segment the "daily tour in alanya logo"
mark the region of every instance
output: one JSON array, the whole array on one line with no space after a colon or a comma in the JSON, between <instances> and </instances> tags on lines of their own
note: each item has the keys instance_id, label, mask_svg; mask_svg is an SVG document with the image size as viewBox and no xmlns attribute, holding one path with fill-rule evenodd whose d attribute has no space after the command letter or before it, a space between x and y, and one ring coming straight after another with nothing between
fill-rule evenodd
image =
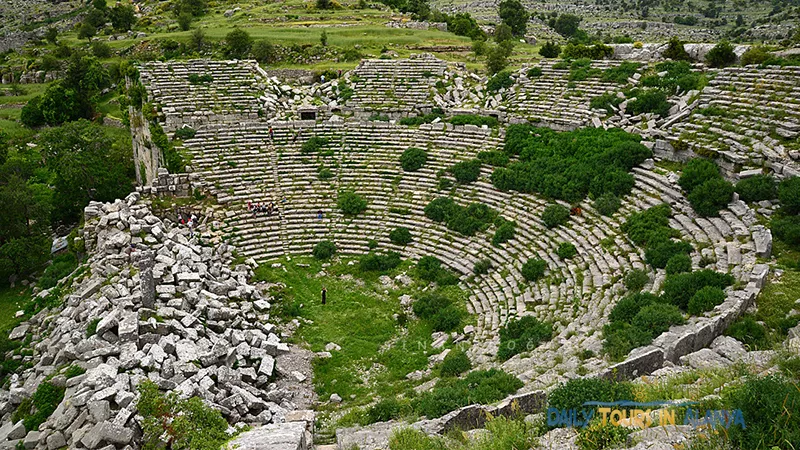
<instances>
[{"instance_id":1,"label":"daily tour in alanya logo","mask_svg":"<svg viewBox=\"0 0 800 450\"><path fill-rule=\"evenodd\" d=\"M569 409L547 408L547 424L551 427L563 427L582 428L599 419L602 425L623 426L644 429L657 426L689 425L696 428L713 429L725 428L726 430L734 426L746 427L743 414L740 409L725 410L701 409L696 402L683 402L677 403L668 401L642 402L625 401L607 402L590 402L584 402L581 408Z\"/></svg>"}]
</instances>

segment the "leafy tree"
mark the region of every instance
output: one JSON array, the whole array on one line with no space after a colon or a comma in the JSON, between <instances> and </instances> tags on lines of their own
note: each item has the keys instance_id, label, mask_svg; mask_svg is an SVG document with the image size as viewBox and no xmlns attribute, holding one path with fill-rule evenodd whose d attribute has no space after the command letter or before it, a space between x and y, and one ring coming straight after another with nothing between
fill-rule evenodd
<instances>
[{"instance_id":1,"label":"leafy tree","mask_svg":"<svg viewBox=\"0 0 800 450\"><path fill-rule=\"evenodd\" d=\"M667 47L662 54L665 59L669 59L677 61L692 61L691 57L686 51L684 46L684 42L677 37L672 37L669 41Z\"/></svg>"},{"instance_id":2,"label":"leafy tree","mask_svg":"<svg viewBox=\"0 0 800 450\"><path fill-rule=\"evenodd\" d=\"M135 25L136 19L133 7L122 3L119 3L110 9L110 17L113 28L118 31L128 31Z\"/></svg>"},{"instance_id":3,"label":"leafy tree","mask_svg":"<svg viewBox=\"0 0 800 450\"><path fill-rule=\"evenodd\" d=\"M712 67L725 67L734 64L737 58L732 44L727 41L721 41L709 51L705 58L705 62Z\"/></svg>"},{"instance_id":4,"label":"leafy tree","mask_svg":"<svg viewBox=\"0 0 800 450\"><path fill-rule=\"evenodd\" d=\"M509 26L514 36L524 36L527 29L527 23L530 15L519 0L502 0L498 6L498 14L503 24Z\"/></svg>"},{"instance_id":5,"label":"leafy tree","mask_svg":"<svg viewBox=\"0 0 800 450\"><path fill-rule=\"evenodd\" d=\"M79 220L83 209L91 200L106 202L125 197L132 189L133 168L129 137L115 139L101 127L84 120L81 120L42 132L39 143L46 165L54 172L54 199L53 220L70 222Z\"/></svg>"},{"instance_id":6,"label":"leafy tree","mask_svg":"<svg viewBox=\"0 0 800 450\"><path fill-rule=\"evenodd\" d=\"M758 45L754 45L742 54L740 63L744 66L749 65L756 65L761 64L765 62L774 56L769 52L762 46Z\"/></svg>"},{"instance_id":7,"label":"leafy tree","mask_svg":"<svg viewBox=\"0 0 800 450\"><path fill-rule=\"evenodd\" d=\"M340 192L338 196L337 203L338 208L346 215L356 215L366 210L367 206L367 201L357 194L350 191Z\"/></svg>"},{"instance_id":8,"label":"leafy tree","mask_svg":"<svg viewBox=\"0 0 800 450\"><path fill-rule=\"evenodd\" d=\"M245 31L237 28L226 35L225 41L226 43L225 52L227 56L237 59L242 59L246 57L250 51L253 43L253 40L249 34Z\"/></svg>"},{"instance_id":9,"label":"leafy tree","mask_svg":"<svg viewBox=\"0 0 800 450\"><path fill-rule=\"evenodd\" d=\"M260 40L253 45L252 51L253 57L258 61L262 63L272 63L276 61L278 56L277 50L273 44L266 40Z\"/></svg>"},{"instance_id":10,"label":"leafy tree","mask_svg":"<svg viewBox=\"0 0 800 450\"><path fill-rule=\"evenodd\" d=\"M100 41L93 41L91 47L92 53L95 57L103 59L111 57L111 47L107 43Z\"/></svg>"},{"instance_id":11,"label":"leafy tree","mask_svg":"<svg viewBox=\"0 0 800 450\"><path fill-rule=\"evenodd\" d=\"M97 28L87 21L83 21L79 26L77 36L80 39L89 39L95 36L97 32Z\"/></svg>"},{"instance_id":12,"label":"leafy tree","mask_svg":"<svg viewBox=\"0 0 800 450\"><path fill-rule=\"evenodd\" d=\"M561 35L567 38L573 37L578 31L580 22L582 21L582 18L576 15L570 14L561 14L554 20L551 23L552 28Z\"/></svg>"},{"instance_id":13,"label":"leafy tree","mask_svg":"<svg viewBox=\"0 0 800 450\"><path fill-rule=\"evenodd\" d=\"M201 16L205 14L207 6L207 0L176 0L174 8L176 15L180 15L182 13L188 13L194 16Z\"/></svg>"},{"instance_id":14,"label":"leafy tree","mask_svg":"<svg viewBox=\"0 0 800 450\"><path fill-rule=\"evenodd\" d=\"M491 46L487 52L487 58L486 62L487 70L491 76L505 69L508 65L508 59L511 55L513 50L514 41L505 41L492 47Z\"/></svg>"},{"instance_id":15,"label":"leafy tree","mask_svg":"<svg viewBox=\"0 0 800 450\"><path fill-rule=\"evenodd\" d=\"M557 226L562 225L568 221L570 216L570 211L566 207L556 204L551 204L544 209L542 215L542 219L547 228L553 228Z\"/></svg>"},{"instance_id":16,"label":"leafy tree","mask_svg":"<svg viewBox=\"0 0 800 450\"><path fill-rule=\"evenodd\" d=\"M561 52L561 47L556 43L552 41L547 41L539 50L540 55L545 58L557 58Z\"/></svg>"},{"instance_id":17,"label":"leafy tree","mask_svg":"<svg viewBox=\"0 0 800 450\"><path fill-rule=\"evenodd\" d=\"M415 20L426 20L430 17L431 13L431 9L430 5L429 0L407 0L407 11L412 13Z\"/></svg>"},{"instance_id":18,"label":"leafy tree","mask_svg":"<svg viewBox=\"0 0 800 450\"><path fill-rule=\"evenodd\" d=\"M511 27L504 23L502 23L495 28L494 36L495 42L500 43L505 41L512 40L514 37Z\"/></svg>"},{"instance_id":19,"label":"leafy tree","mask_svg":"<svg viewBox=\"0 0 800 450\"><path fill-rule=\"evenodd\" d=\"M58 34L58 30L54 27L48 27L45 33L45 38L50 44L55 45L57 42Z\"/></svg>"},{"instance_id":20,"label":"leafy tree","mask_svg":"<svg viewBox=\"0 0 800 450\"><path fill-rule=\"evenodd\" d=\"M177 21L179 28L183 31L188 31L191 27L192 22L194 17L191 13L187 12L181 12L177 17Z\"/></svg>"},{"instance_id":21,"label":"leafy tree","mask_svg":"<svg viewBox=\"0 0 800 450\"><path fill-rule=\"evenodd\" d=\"M547 268L547 264L544 260L536 258L529 258L523 265L521 269L521 273L524 279L530 282L537 281L543 277Z\"/></svg>"},{"instance_id":22,"label":"leafy tree","mask_svg":"<svg viewBox=\"0 0 800 450\"><path fill-rule=\"evenodd\" d=\"M198 28L191 33L190 38L190 43L191 47L198 51L202 50L206 43L205 33L202 29Z\"/></svg>"}]
</instances>

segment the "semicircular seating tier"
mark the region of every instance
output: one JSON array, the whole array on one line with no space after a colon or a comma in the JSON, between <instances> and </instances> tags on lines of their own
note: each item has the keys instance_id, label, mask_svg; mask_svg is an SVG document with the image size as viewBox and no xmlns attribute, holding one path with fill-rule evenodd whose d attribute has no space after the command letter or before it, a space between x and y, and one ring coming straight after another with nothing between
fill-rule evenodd
<instances>
[{"instance_id":1,"label":"semicircular seating tier","mask_svg":"<svg viewBox=\"0 0 800 450\"><path fill-rule=\"evenodd\" d=\"M788 176L800 176L800 140L800 67L764 67L748 66L720 69L701 93L690 116L669 125L670 140L678 150L688 146L697 153L718 155L717 162L729 173L737 173L742 166L769 167L779 175Z\"/></svg>"},{"instance_id":2,"label":"semicircular seating tier","mask_svg":"<svg viewBox=\"0 0 800 450\"><path fill-rule=\"evenodd\" d=\"M570 66L562 67L566 63L553 60L545 60L536 66L541 68L541 75L531 78L526 75L528 67L517 72L518 80L505 95L502 108L510 115L515 116L556 129L569 130L585 126L601 126L601 114L590 109L590 101L595 97L611 92L619 91L627 86L592 76L582 80L570 81ZM589 68L602 70L618 66L621 61L592 60Z\"/></svg>"},{"instance_id":3,"label":"semicircular seating tier","mask_svg":"<svg viewBox=\"0 0 800 450\"><path fill-rule=\"evenodd\" d=\"M523 359L515 356L505 366L528 381L543 373L560 374L574 370L578 351L592 348L598 355L602 346L601 329L611 308L624 293L622 278L631 269L644 267L642 252L619 229L628 213L668 202L676 213L670 224L698 249L692 256L694 267L698 267L702 256L711 257L717 270L729 271L746 283L756 259L750 230L755 216L739 202L713 219L696 218L673 178L659 169L635 169L636 184L633 193L624 200L622 210L610 218L596 214L587 203L582 217L573 217L567 226L547 230L539 218L548 202L534 195L499 191L489 182L490 169L484 166L479 181L443 191L438 188L438 177L455 162L475 157L479 151L499 149L504 133L472 126L423 125L416 129L380 122L302 122L248 123L237 126L211 126L200 129L194 138L185 141L199 185L213 193L227 207L223 233L241 254L261 262L286 255L309 254L315 243L331 239L344 254L363 254L369 251L368 242L378 240L381 249L391 249L413 259L431 254L457 273L471 291L467 306L476 319L476 339L469 353L476 363L489 363L498 346L498 329L511 318L530 314L555 322L558 335ZM423 209L433 198L450 194L462 206L476 201L487 204L518 224L516 237L499 247L492 245L490 232L464 237L424 217ZM354 217L343 216L335 207L338 191L353 190L369 201L366 211ZM403 172L398 159L408 147L424 148L430 153L428 163L417 172ZM524 283L519 269L529 257L543 258L549 266L546 278L534 284ZM400 226L409 228L415 240L405 247L397 247L388 240L389 231ZM276 202L280 214L250 214L246 202ZM560 242L571 242L578 248L578 256L563 262L555 253ZM314 135L328 140L318 153L302 154L301 145ZM483 276L472 277L473 264L484 257L490 259L496 269ZM605 369L609 362L595 357L587 363L593 372ZM320 180L317 172L324 167L334 174L329 180ZM665 275L659 274L652 289L657 290ZM274 141L269 138L268 127L273 126Z\"/></svg>"}]
</instances>

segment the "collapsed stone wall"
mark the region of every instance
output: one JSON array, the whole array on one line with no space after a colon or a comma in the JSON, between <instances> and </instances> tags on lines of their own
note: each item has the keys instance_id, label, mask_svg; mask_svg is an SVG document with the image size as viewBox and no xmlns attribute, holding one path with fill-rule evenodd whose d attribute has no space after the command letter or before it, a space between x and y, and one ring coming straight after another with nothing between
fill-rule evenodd
<instances>
[{"instance_id":1,"label":"collapsed stone wall","mask_svg":"<svg viewBox=\"0 0 800 450\"><path fill-rule=\"evenodd\" d=\"M123 200L104 204L93 202L85 209L82 236L89 256L82 274L68 287L63 306L40 312L12 332L11 338L32 337L32 368L12 377L9 390L0 391L0 411L4 425L0 429L0 445L7 449L24 442L25 448L137 448L142 434L137 408L137 385L148 379L164 390L175 390L183 397L198 396L218 411L233 425L281 423L289 410L295 409L294 399L311 389L307 382L294 390L279 389L281 359L291 349L279 339L275 326L270 322L270 300L246 280L252 275L252 266L240 265L230 269L234 249L226 244L204 246L186 229L155 217L135 192ZM12 425L9 417L19 403L32 395L41 382L52 375L51 383L66 387L65 397L53 414L35 431L25 429L21 421ZM68 379L58 370L72 364L85 368L87 373ZM95 320L96 332L87 338L87 327ZM46 297L51 291L44 291L38 295Z\"/></svg>"}]
</instances>

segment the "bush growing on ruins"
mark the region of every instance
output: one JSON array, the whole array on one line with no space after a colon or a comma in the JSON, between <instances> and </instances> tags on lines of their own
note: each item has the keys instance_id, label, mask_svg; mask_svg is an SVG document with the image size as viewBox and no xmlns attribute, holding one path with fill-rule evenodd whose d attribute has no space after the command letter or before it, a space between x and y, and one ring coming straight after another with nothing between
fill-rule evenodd
<instances>
[{"instance_id":1,"label":"bush growing on ruins","mask_svg":"<svg viewBox=\"0 0 800 450\"><path fill-rule=\"evenodd\" d=\"M737 58L732 44L727 41L721 41L712 48L707 54L705 58L705 61L709 66L719 68L728 66L734 64Z\"/></svg>"},{"instance_id":2,"label":"bush growing on ruins","mask_svg":"<svg viewBox=\"0 0 800 450\"><path fill-rule=\"evenodd\" d=\"M12 417L13 423L22 420L26 431L33 431L38 430L40 425L46 421L57 408L64 398L65 391L65 387L56 385L48 381L43 381L39 385L33 395L19 404Z\"/></svg>"},{"instance_id":3,"label":"bush growing on ruins","mask_svg":"<svg viewBox=\"0 0 800 450\"><path fill-rule=\"evenodd\" d=\"M655 89L643 89L637 90L630 95L635 95L636 99L628 102L626 112L636 115L647 113L653 113L665 118L668 114L671 106L667 101L667 94L661 90Z\"/></svg>"},{"instance_id":4,"label":"bush growing on ruins","mask_svg":"<svg viewBox=\"0 0 800 450\"><path fill-rule=\"evenodd\" d=\"M78 262L74 253L69 252L57 256L53 259L52 264L47 267L39 279L38 285L37 286L42 289L48 289L54 287L60 279L68 275L77 268Z\"/></svg>"},{"instance_id":5,"label":"bush growing on ruins","mask_svg":"<svg viewBox=\"0 0 800 450\"><path fill-rule=\"evenodd\" d=\"M495 42L500 43L509 40L513 39L513 33L511 29L507 24L501 23L495 27L494 34L494 38Z\"/></svg>"},{"instance_id":6,"label":"bush growing on ruins","mask_svg":"<svg viewBox=\"0 0 800 450\"><path fill-rule=\"evenodd\" d=\"M620 84L624 84L628 83L628 79L632 77L636 73L640 66L640 63L625 61L616 66L604 70L601 79L604 81L611 81Z\"/></svg>"},{"instance_id":7,"label":"bush growing on ruins","mask_svg":"<svg viewBox=\"0 0 800 450\"><path fill-rule=\"evenodd\" d=\"M332 242L328 240L324 240L326 241L321 241L315 245L312 251L312 254L316 259L323 260L329 259L336 253L337 249L336 245Z\"/></svg>"},{"instance_id":8,"label":"bush growing on ruins","mask_svg":"<svg viewBox=\"0 0 800 450\"><path fill-rule=\"evenodd\" d=\"M642 290L650 280L649 277L645 271L641 269L635 269L627 273L623 281L626 288L630 291L637 292Z\"/></svg>"},{"instance_id":9,"label":"bush growing on ruins","mask_svg":"<svg viewBox=\"0 0 800 450\"><path fill-rule=\"evenodd\" d=\"M791 177L783 180L778 187L778 196L781 206L780 213L787 215L795 215L800 214L800 177Z\"/></svg>"},{"instance_id":10,"label":"bush growing on ruins","mask_svg":"<svg viewBox=\"0 0 800 450\"><path fill-rule=\"evenodd\" d=\"M643 307L632 320L631 324L635 327L642 330L647 330L653 338L668 330L670 326L683 324L685 320L680 310L674 305L662 303L653 303Z\"/></svg>"},{"instance_id":11,"label":"bush growing on ruins","mask_svg":"<svg viewBox=\"0 0 800 450\"><path fill-rule=\"evenodd\" d=\"M796 413L800 407L800 392L795 381L785 379L776 374L763 377L748 377L741 386L723 392L723 402L728 408L741 410L747 427L733 426L728 431L731 443L737 448L767 449L772 448L800 448L800 416Z\"/></svg>"},{"instance_id":12,"label":"bush growing on ruins","mask_svg":"<svg viewBox=\"0 0 800 450\"><path fill-rule=\"evenodd\" d=\"M499 121L495 118L490 116L468 115L455 115L448 121L454 125L470 125L481 126L485 125L492 128L499 126Z\"/></svg>"},{"instance_id":13,"label":"bush growing on ruins","mask_svg":"<svg viewBox=\"0 0 800 450\"><path fill-rule=\"evenodd\" d=\"M654 74L646 76L641 79L641 85L647 87L659 88L669 95L672 95L679 92L685 92L695 89L702 89L708 81L702 72L694 72L691 65L684 61L666 61L656 64L655 71L663 75Z\"/></svg>"},{"instance_id":14,"label":"bush growing on ruins","mask_svg":"<svg viewBox=\"0 0 800 450\"><path fill-rule=\"evenodd\" d=\"M551 229L564 224L569 220L570 212L566 207L558 204L551 204L544 209L541 217L546 227Z\"/></svg>"},{"instance_id":15,"label":"bush growing on ruins","mask_svg":"<svg viewBox=\"0 0 800 450\"><path fill-rule=\"evenodd\" d=\"M539 50L539 55L545 58L557 58L561 52L561 47L556 43L552 41L547 41ZM541 68L540 73L541 75Z\"/></svg>"},{"instance_id":16,"label":"bush growing on ruins","mask_svg":"<svg viewBox=\"0 0 800 450\"><path fill-rule=\"evenodd\" d=\"M401 167L406 171L412 172L418 170L424 166L427 161L428 155L426 151L419 148L411 147L404 151L400 158Z\"/></svg>"},{"instance_id":17,"label":"bush growing on ruins","mask_svg":"<svg viewBox=\"0 0 800 450\"><path fill-rule=\"evenodd\" d=\"M726 297L725 293L721 288L714 286L706 286L696 292L689 301L687 311L693 315L699 315L714 308L716 306L724 302Z\"/></svg>"},{"instance_id":18,"label":"bush growing on ruins","mask_svg":"<svg viewBox=\"0 0 800 450\"><path fill-rule=\"evenodd\" d=\"M725 335L737 339L752 350L761 349L766 349L770 347L767 330L764 325L758 322L750 315L744 315L738 319L725 330Z\"/></svg>"},{"instance_id":19,"label":"bush growing on ruins","mask_svg":"<svg viewBox=\"0 0 800 450\"><path fill-rule=\"evenodd\" d=\"M436 436L430 436L426 433L410 427L396 427L392 432L388 442L389 450L448 450L443 438Z\"/></svg>"},{"instance_id":20,"label":"bush growing on ruins","mask_svg":"<svg viewBox=\"0 0 800 450\"><path fill-rule=\"evenodd\" d=\"M450 299L442 295L436 294L430 294L422 297L415 302L412 307L415 315L421 319L430 322L434 330L447 332L452 331L458 328L461 322L463 315L462 311L457 308Z\"/></svg>"},{"instance_id":21,"label":"bush growing on ruins","mask_svg":"<svg viewBox=\"0 0 800 450\"><path fill-rule=\"evenodd\" d=\"M661 204L640 212L631 213L628 217L625 223L621 225L621 230L627 233L629 238L637 245L645 247L649 245L664 241L670 238L679 236L678 232L669 227L669 218L671 215L671 209L669 205L665 204Z\"/></svg>"},{"instance_id":22,"label":"bush growing on ruins","mask_svg":"<svg viewBox=\"0 0 800 450\"><path fill-rule=\"evenodd\" d=\"M580 450L600 450L612 448L619 448L621 444L626 443L632 430L626 427L613 425L609 422L603 423L603 420L593 420L587 427L583 427L578 430L578 435L575 442Z\"/></svg>"},{"instance_id":23,"label":"bush growing on ruins","mask_svg":"<svg viewBox=\"0 0 800 450\"><path fill-rule=\"evenodd\" d=\"M543 277L547 268L547 264L544 260L536 258L529 258L523 265L521 269L521 273L524 279L529 282L533 282L537 281Z\"/></svg>"},{"instance_id":24,"label":"bush growing on ruins","mask_svg":"<svg viewBox=\"0 0 800 450\"><path fill-rule=\"evenodd\" d=\"M457 349L454 349L446 355L439 369L440 375L442 377L456 377L470 370L472 366L471 362L465 352Z\"/></svg>"},{"instance_id":25,"label":"bush growing on ruins","mask_svg":"<svg viewBox=\"0 0 800 450\"><path fill-rule=\"evenodd\" d=\"M556 32L564 37L569 38L573 36L578 32L580 23L582 18L573 14L560 14L557 18L551 19L549 26L555 30Z\"/></svg>"},{"instance_id":26,"label":"bush growing on ruins","mask_svg":"<svg viewBox=\"0 0 800 450\"><path fill-rule=\"evenodd\" d=\"M172 447L196 450L217 450L232 437L227 432L228 424L219 411L208 406L198 397L182 400L175 391L165 394L161 393L157 385L151 381L145 380L138 385L140 395L137 405L138 413L142 416L143 448L148 449L162 448L168 441Z\"/></svg>"},{"instance_id":27,"label":"bush growing on ruins","mask_svg":"<svg viewBox=\"0 0 800 450\"><path fill-rule=\"evenodd\" d=\"M498 91L501 89L507 89L511 87L514 83L514 79L511 78L511 71L503 70L493 75L488 81L486 85L487 91L494 92Z\"/></svg>"},{"instance_id":28,"label":"bush growing on ruins","mask_svg":"<svg viewBox=\"0 0 800 450\"><path fill-rule=\"evenodd\" d=\"M367 201L357 194L350 191L340 192L337 199L337 207L346 215L356 215L366 210L367 208Z\"/></svg>"},{"instance_id":29,"label":"bush growing on ruins","mask_svg":"<svg viewBox=\"0 0 800 450\"><path fill-rule=\"evenodd\" d=\"M481 259L476 262L473 267L473 273L476 275L483 275L487 274L492 267L491 260L487 259Z\"/></svg>"},{"instance_id":30,"label":"bush growing on ruins","mask_svg":"<svg viewBox=\"0 0 800 450\"><path fill-rule=\"evenodd\" d=\"M236 59L244 59L249 53L253 44L253 38L245 31L237 28L227 34L225 38L225 52L226 56Z\"/></svg>"},{"instance_id":31,"label":"bush growing on ruins","mask_svg":"<svg viewBox=\"0 0 800 450\"><path fill-rule=\"evenodd\" d=\"M716 178L707 181L696 188L688 195L688 199L695 212L701 216L706 217L719 216L719 211L727 206L731 200L734 190L733 184L721 178Z\"/></svg>"},{"instance_id":32,"label":"bush growing on ruins","mask_svg":"<svg viewBox=\"0 0 800 450\"><path fill-rule=\"evenodd\" d=\"M510 320L505 326L501 327L499 332L500 340L497 356L499 360L504 361L519 353L530 351L537 347L542 343L551 340L553 333L553 327L551 323L543 322L533 316L524 316L516 320Z\"/></svg>"},{"instance_id":33,"label":"bush growing on ruins","mask_svg":"<svg viewBox=\"0 0 800 450\"><path fill-rule=\"evenodd\" d=\"M93 56L103 59L110 57L112 53L111 48L107 43L100 41L95 41L91 43L91 48Z\"/></svg>"},{"instance_id":34,"label":"bush growing on ruins","mask_svg":"<svg viewBox=\"0 0 800 450\"><path fill-rule=\"evenodd\" d=\"M662 300L677 306L683 310L687 310L689 301L698 291L707 286L717 287L722 289L734 283L732 275L720 273L709 269L706 269L690 273L678 274L667 277L663 285L663 291L661 295Z\"/></svg>"},{"instance_id":35,"label":"bush growing on ruins","mask_svg":"<svg viewBox=\"0 0 800 450\"><path fill-rule=\"evenodd\" d=\"M270 42L266 40L259 40L253 45L252 50L252 55L258 62L263 63L272 63L277 61L278 55L277 51L274 45Z\"/></svg>"},{"instance_id":36,"label":"bush growing on ruins","mask_svg":"<svg viewBox=\"0 0 800 450\"><path fill-rule=\"evenodd\" d=\"M508 59L511 55L513 51L514 41L505 41L505 42L489 47L486 58L486 63L487 71L491 76L505 69L508 65Z\"/></svg>"},{"instance_id":37,"label":"bush growing on ruins","mask_svg":"<svg viewBox=\"0 0 800 450\"><path fill-rule=\"evenodd\" d=\"M645 292L639 292L625 296L619 300L610 313L608 318L610 322L621 322L630 323L643 308L659 301L659 297L651 293Z\"/></svg>"},{"instance_id":38,"label":"bush growing on ruins","mask_svg":"<svg viewBox=\"0 0 800 450\"><path fill-rule=\"evenodd\" d=\"M800 216L776 216L772 218L770 227L773 234L781 241L789 245L796 247L800 246Z\"/></svg>"},{"instance_id":39,"label":"bush growing on ruins","mask_svg":"<svg viewBox=\"0 0 800 450\"><path fill-rule=\"evenodd\" d=\"M507 166L510 160L508 156L504 153L500 151L496 151L482 151L477 154L478 158L481 162L491 166L499 167L503 167Z\"/></svg>"},{"instance_id":40,"label":"bush growing on ruins","mask_svg":"<svg viewBox=\"0 0 800 450\"><path fill-rule=\"evenodd\" d=\"M594 97L590 100L590 109L602 109L606 110L609 114L613 114L615 112L614 108L618 107L620 103L624 102L624 98L619 97L613 92L608 92L601 95Z\"/></svg>"},{"instance_id":41,"label":"bush growing on ruins","mask_svg":"<svg viewBox=\"0 0 800 450\"><path fill-rule=\"evenodd\" d=\"M370 253L362 257L359 262L359 270L363 272L370 272L374 271L383 272L396 268L402 261L400 254L395 252L388 252L385 254L380 254Z\"/></svg>"},{"instance_id":42,"label":"bush growing on ruins","mask_svg":"<svg viewBox=\"0 0 800 450\"><path fill-rule=\"evenodd\" d=\"M667 275L671 275L680 273L691 272L691 259L687 254L683 253L679 253L672 256L667 262L665 269Z\"/></svg>"},{"instance_id":43,"label":"bush growing on ruins","mask_svg":"<svg viewBox=\"0 0 800 450\"><path fill-rule=\"evenodd\" d=\"M452 198L448 197L440 197L430 202L425 208L424 212L426 217L436 222L445 222L447 228L467 236L471 236L480 231L486 230L498 218L498 213L494 210L483 204L477 203L473 203L466 207L456 204Z\"/></svg>"},{"instance_id":44,"label":"bush growing on ruins","mask_svg":"<svg viewBox=\"0 0 800 450\"><path fill-rule=\"evenodd\" d=\"M594 204L594 208L602 215L611 217L620 207L621 205L621 200L617 196L610 192L606 192L601 195L595 199Z\"/></svg>"},{"instance_id":45,"label":"bush growing on ruins","mask_svg":"<svg viewBox=\"0 0 800 450\"><path fill-rule=\"evenodd\" d=\"M741 180L735 184L735 190L739 195L740 199L748 203L766 200L774 200L777 196L777 184L771 175L759 174Z\"/></svg>"},{"instance_id":46,"label":"bush growing on ruins","mask_svg":"<svg viewBox=\"0 0 800 450\"><path fill-rule=\"evenodd\" d=\"M408 228L404 227L397 227L390 232L389 237L391 242L396 245L404 246L410 243L413 239L411 234Z\"/></svg>"},{"instance_id":47,"label":"bush growing on ruins","mask_svg":"<svg viewBox=\"0 0 800 450\"><path fill-rule=\"evenodd\" d=\"M399 418L401 410L401 406L395 397L390 397L379 401L367 410L367 422L365 425L381 422L385 422Z\"/></svg>"},{"instance_id":48,"label":"bush growing on ruins","mask_svg":"<svg viewBox=\"0 0 800 450\"><path fill-rule=\"evenodd\" d=\"M455 164L448 169L459 183L471 183L477 181L480 171L481 161L478 159L472 159L470 160L462 161Z\"/></svg>"},{"instance_id":49,"label":"bush growing on ruins","mask_svg":"<svg viewBox=\"0 0 800 450\"><path fill-rule=\"evenodd\" d=\"M677 61L692 61L691 57L686 51L684 46L684 42L677 37L673 36L669 41L667 47L662 54L663 58L667 59L671 59Z\"/></svg>"},{"instance_id":50,"label":"bush growing on ruins","mask_svg":"<svg viewBox=\"0 0 800 450\"><path fill-rule=\"evenodd\" d=\"M614 322L603 326L603 335L604 339L603 346L604 351L608 354L611 359L617 361L625 358L633 349L647 345L651 343L653 338L646 330L643 330L624 322Z\"/></svg>"},{"instance_id":51,"label":"bush growing on ruins","mask_svg":"<svg viewBox=\"0 0 800 450\"><path fill-rule=\"evenodd\" d=\"M515 234L516 224L514 221L503 220L503 221L496 229L494 234L492 238L492 245L498 246L508 241L513 238Z\"/></svg>"},{"instance_id":52,"label":"bush growing on ruins","mask_svg":"<svg viewBox=\"0 0 800 450\"><path fill-rule=\"evenodd\" d=\"M504 151L510 155L519 155L519 161L510 163L507 168L496 168L491 177L493 185L500 190L514 190L527 193L538 193L546 197L573 202L582 201L589 192L593 180L599 175L618 170L628 171L651 156L652 152L640 143L640 137L628 134L619 129L608 129L587 128L562 133L529 125L512 125L507 128ZM624 183L608 183L609 187L620 188Z\"/></svg>"},{"instance_id":53,"label":"bush growing on ruins","mask_svg":"<svg viewBox=\"0 0 800 450\"><path fill-rule=\"evenodd\" d=\"M607 58L613 56L613 51L612 47L599 43L592 45L587 45L579 43L570 42L564 47L562 57L573 59L579 59L586 58L594 60L598 60Z\"/></svg>"},{"instance_id":54,"label":"bush growing on ruins","mask_svg":"<svg viewBox=\"0 0 800 450\"><path fill-rule=\"evenodd\" d=\"M439 380L432 390L423 393L412 400L412 407L417 414L426 416L430 418L437 418L449 412L470 404L488 404L498 401L515 392L523 386L522 382L514 376L497 369L490 369L485 371L479 370L471 372L464 378L444 378Z\"/></svg>"},{"instance_id":55,"label":"bush growing on ruins","mask_svg":"<svg viewBox=\"0 0 800 450\"><path fill-rule=\"evenodd\" d=\"M627 382L619 382L598 378L576 378L561 384L550 392L547 399L549 408L555 408L559 410L581 409L586 402L598 402L633 401L634 397L632 385Z\"/></svg>"},{"instance_id":56,"label":"bush growing on ruins","mask_svg":"<svg viewBox=\"0 0 800 450\"><path fill-rule=\"evenodd\" d=\"M561 242L557 248L556 253L561 259L570 259L577 254L577 250L574 244L567 242Z\"/></svg>"},{"instance_id":57,"label":"bush growing on ruins","mask_svg":"<svg viewBox=\"0 0 800 450\"><path fill-rule=\"evenodd\" d=\"M537 78L541 76L542 76L543 72L541 68L539 67L532 67L526 72L526 76L529 78Z\"/></svg>"},{"instance_id":58,"label":"bush growing on ruins","mask_svg":"<svg viewBox=\"0 0 800 450\"><path fill-rule=\"evenodd\" d=\"M448 285L457 284L458 278L456 277L441 265L441 261L439 259L432 256L423 256L418 262L416 268L417 275L423 280L431 282L436 282L440 285Z\"/></svg>"},{"instance_id":59,"label":"bush growing on ruins","mask_svg":"<svg viewBox=\"0 0 800 450\"><path fill-rule=\"evenodd\" d=\"M176 130L174 134L174 138L182 140L189 139L193 138L197 131L190 127L181 127Z\"/></svg>"},{"instance_id":60,"label":"bush growing on ruins","mask_svg":"<svg viewBox=\"0 0 800 450\"><path fill-rule=\"evenodd\" d=\"M303 144L301 147L301 153L306 153L304 154L319 152L323 147L329 143L329 139L316 136L313 136L305 142Z\"/></svg>"},{"instance_id":61,"label":"bush growing on ruins","mask_svg":"<svg viewBox=\"0 0 800 450\"><path fill-rule=\"evenodd\" d=\"M708 159L700 158L694 158L686 164L678 181L678 183L688 195L692 193L694 189L707 181L712 179L721 178L718 166Z\"/></svg>"},{"instance_id":62,"label":"bush growing on ruins","mask_svg":"<svg viewBox=\"0 0 800 450\"><path fill-rule=\"evenodd\" d=\"M742 55L740 59L741 65L745 66L750 65L758 65L762 64L774 56L769 52L763 46L759 45L753 45L746 51Z\"/></svg>"},{"instance_id":63,"label":"bush growing on ruins","mask_svg":"<svg viewBox=\"0 0 800 450\"><path fill-rule=\"evenodd\" d=\"M663 240L658 242L647 244L645 251L645 258L648 264L655 268L665 268L671 259L679 255L686 255L692 251L692 247L689 243L682 241Z\"/></svg>"}]
</instances>

